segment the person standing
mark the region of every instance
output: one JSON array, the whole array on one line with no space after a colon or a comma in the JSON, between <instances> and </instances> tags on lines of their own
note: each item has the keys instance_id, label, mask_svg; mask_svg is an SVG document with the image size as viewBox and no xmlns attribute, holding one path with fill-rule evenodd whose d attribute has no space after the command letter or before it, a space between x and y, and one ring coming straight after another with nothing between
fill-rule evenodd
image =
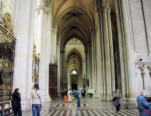
<instances>
[{"instance_id":1,"label":"person standing","mask_svg":"<svg viewBox=\"0 0 151 116\"><path fill-rule=\"evenodd\" d=\"M13 112L14 112L14 116L22 116L21 103L21 95L19 91L19 87L18 89L17 87L12 95L12 103L11 101Z\"/></svg>"},{"instance_id":2,"label":"person standing","mask_svg":"<svg viewBox=\"0 0 151 116\"><path fill-rule=\"evenodd\" d=\"M72 92L70 88L68 91L68 102L72 102Z\"/></svg>"},{"instance_id":3,"label":"person standing","mask_svg":"<svg viewBox=\"0 0 151 116\"><path fill-rule=\"evenodd\" d=\"M119 89L117 89L115 95L114 96L114 100L116 108L117 113L120 111L121 101L122 96Z\"/></svg>"},{"instance_id":4,"label":"person standing","mask_svg":"<svg viewBox=\"0 0 151 116\"><path fill-rule=\"evenodd\" d=\"M76 93L77 101L77 107L79 108L80 107L80 103L81 93L81 89L78 89Z\"/></svg>"},{"instance_id":5,"label":"person standing","mask_svg":"<svg viewBox=\"0 0 151 116\"><path fill-rule=\"evenodd\" d=\"M149 104L145 98L146 95L144 94L146 94L144 90L138 97L137 95L137 100L138 108L140 115L141 116L151 116L151 104Z\"/></svg>"},{"instance_id":6,"label":"person standing","mask_svg":"<svg viewBox=\"0 0 151 116\"><path fill-rule=\"evenodd\" d=\"M42 107L42 100L41 93L39 87L39 85L37 84L34 85L34 90L32 90L31 95L32 108L32 112L33 116L40 116L40 112Z\"/></svg>"},{"instance_id":7,"label":"person standing","mask_svg":"<svg viewBox=\"0 0 151 116\"><path fill-rule=\"evenodd\" d=\"M85 97L85 94L84 87L81 92L82 93L82 97Z\"/></svg>"},{"instance_id":8,"label":"person standing","mask_svg":"<svg viewBox=\"0 0 151 116\"><path fill-rule=\"evenodd\" d=\"M68 93L66 88L65 90L64 88L64 102L67 103L68 101L67 93Z\"/></svg>"}]
</instances>

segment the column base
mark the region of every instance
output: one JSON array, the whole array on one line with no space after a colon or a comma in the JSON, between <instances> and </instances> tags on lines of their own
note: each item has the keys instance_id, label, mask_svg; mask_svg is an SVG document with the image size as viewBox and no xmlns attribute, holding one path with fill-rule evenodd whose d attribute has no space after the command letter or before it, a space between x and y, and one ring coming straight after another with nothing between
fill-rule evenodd
<instances>
[{"instance_id":1,"label":"column base","mask_svg":"<svg viewBox=\"0 0 151 116\"><path fill-rule=\"evenodd\" d=\"M112 101L112 95L100 94L102 93L94 95L100 99L100 100L105 101Z\"/></svg>"},{"instance_id":2,"label":"column base","mask_svg":"<svg viewBox=\"0 0 151 116\"><path fill-rule=\"evenodd\" d=\"M109 95L106 95L106 101L112 101L112 99L113 99L111 94L107 94Z\"/></svg>"},{"instance_id":3,"label":"column base","mask_svg":"<svg viewBox=\"0 0 151 116\"><path fill-rule=\"evenodd\" d=\"M29 98L27 99L23 99L21 102L22 111L29 111L31 104L30 103L30 99Z\"/></svg>"},{"instance_id":4,"label":"column base","mask_svg":"<svg viewBox=\"0 0 151 116\"><path fill-rule=\"evenodd\" d=\"M42 102L48 102L52 101L52 100L49 95L45 95L43 96L42 97Z\"/></svg>"},{"instance_id":5,"label":"column base","mask_svg":"<svg viewBox=\"0 0 151 116\"><path fill-rule=\"evenodd\" d=\"M21 101L22 111L29 111L29 109L31 105L30 100L31 102L30 98L26 98L28 99L24 99ZM48 103L46 102L51 102L52 101L50 97L48 96L50 95L44 95L46 96L42 96L42 100L43 104Z\"/></svg>"},{"instance_id":6,"label":"column base","mask_svg":"<svg viewBox=\"0 0 151 116\"><path fill-rule=\"evenodd\" d=\"M137 105L136 98L122 98L122 103L124 108L131 109L137 109Z\"/></svg>"}]
</instances>

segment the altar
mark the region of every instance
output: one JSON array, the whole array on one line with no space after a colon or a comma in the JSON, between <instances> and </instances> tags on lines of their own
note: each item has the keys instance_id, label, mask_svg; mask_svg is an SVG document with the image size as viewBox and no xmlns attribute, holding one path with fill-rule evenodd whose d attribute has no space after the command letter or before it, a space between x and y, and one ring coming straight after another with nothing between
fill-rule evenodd
<instances>
[{"instance_id":1,"label":"altar","mask_svg":"<svg viewBox=\"0 0 151 116\"><path fill-rule=\"evenodd\" d=\"M16 39L13 32L13 28L10 14L9 13L5 13L3 17L0 17L0 101L4 101L12 99L11 98L12 91L13 85L13 77L14 67L14 63L15 47Z\"/></svg>"}]
</instances>

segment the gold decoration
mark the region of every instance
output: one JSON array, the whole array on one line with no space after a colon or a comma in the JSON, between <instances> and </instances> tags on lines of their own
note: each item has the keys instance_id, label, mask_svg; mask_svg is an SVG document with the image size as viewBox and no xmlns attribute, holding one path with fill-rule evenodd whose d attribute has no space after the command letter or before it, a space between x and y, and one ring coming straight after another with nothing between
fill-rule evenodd
<instances>
[{"instance_id":1,"label":"gold decoration","mask_svg":"<svg viewBox=\"0 0 151 116\"><path fill-rule=\"evenodd\" d=\"M2 63L2 64L4 67L8 67L8 65L9 65L7 61L3 60Z\"/></svg>"},{"instance_id":2,"label":"gold decoration","mask_svg":"<svg viewBox=\"0 0 151 116\"><path fill-rule=\"evenodd\" d=\"M36 45L34 43L33 50L33 54L36 55Z\"/></svg>"},{"instance_id":3,"label":"gold decoration","mask_svg":"<svg viewBox=\"0 0 151 116\"><path fill-rule=\"evenodd\" d=\"M2 18L2 19L4 23L4 27L8 29L10 31L12 31L14 29L12 23L12 19L10 13L6 12L8 13L5 13L3 17Z\"/></svg>"},{"instance_id":4,"label":"gold decoration","mask_svg":"<svg viewBox=\"0 0 151 116\"><path fill-rule=\"evenodd\" d=\"M37 45L33 44L33 64L32 68L33 66L32 73L32 79L35 84L36 82L36 81L39 77L39 70L38 72L39 66L39 55L36 50L36 46Z\"/></svg>"}]
</instances>

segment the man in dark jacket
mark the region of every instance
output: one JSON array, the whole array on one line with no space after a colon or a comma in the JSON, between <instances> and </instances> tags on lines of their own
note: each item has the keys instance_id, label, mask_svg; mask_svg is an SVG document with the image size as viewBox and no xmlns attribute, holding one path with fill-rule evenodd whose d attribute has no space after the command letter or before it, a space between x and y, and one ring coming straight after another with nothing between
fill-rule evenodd
<instances>
[{"instance_id":1,"label":"man in dark jacket","mask_svg":"<svg viewBox=\"0 0 151 116\"><path fill-rule=\"evenodd\" d=\"M122 96L119 89L117 89L115 95L114 96L114 100L116 108L117 114L120 110L121 102L121 98Z\"/></svg>"},{"instance_id":2,"label":"man in dark jacket","mask_svg":"<svg viewBox=\"0 0 151 116\"><path fill-rule=\"evenodd\" d=\"M19 90L20 89L16 88L12 96L12 108L14 112L14 116L22 116L21 103L21 96L19 92Z\"/></svg>"},{"instance_id":3,"label":"man in dark jacket","mask_svg":"<svg viewBox=\"0 0 151 116\"><path fill-rule=\"evenodd\" d=\"M144 91L137 97L138 109L140 113L140 116L151 116L151 106L147 101L144 96L145 96L145 92L147 91Z\"/></svg>"}]
</instances>

